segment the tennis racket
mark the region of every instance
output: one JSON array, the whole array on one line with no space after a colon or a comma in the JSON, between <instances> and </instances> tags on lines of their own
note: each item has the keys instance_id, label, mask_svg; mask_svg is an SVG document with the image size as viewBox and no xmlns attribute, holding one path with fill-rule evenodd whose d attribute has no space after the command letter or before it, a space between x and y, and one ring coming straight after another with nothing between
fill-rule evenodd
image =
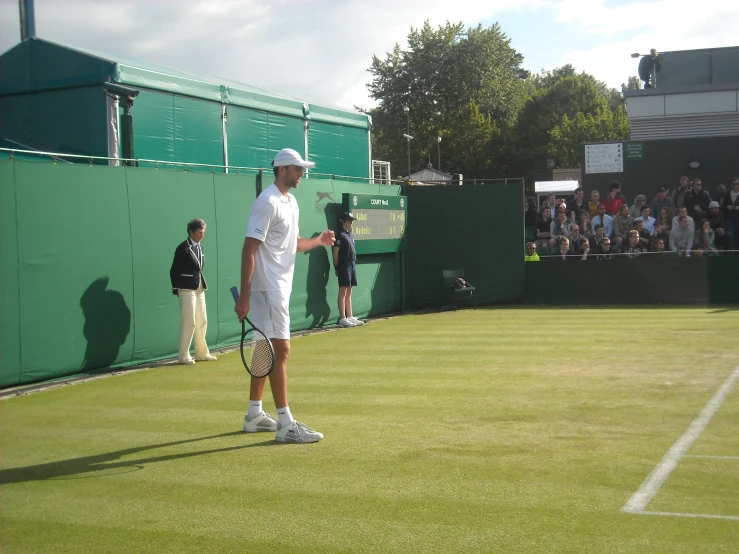
<instances>
[{"instance_id":1,"label":"tennis racket","mask_svg":"<svg viewBox=\"0 0 739 554\"><path fill-rule=\"evenodd\" d=\"M246 316L242 321L242 331L240 345L240 349L242 361L245 368L250 375L256 378L263 378L269 375L273 369L275 364L275 353L272 343L264 333L255 327ZM239 297L239 293L237 287L232 287L231 290L234 300L237 301ZM249 328L246 327L248 322Z\"/></svg>"}]
</instances>

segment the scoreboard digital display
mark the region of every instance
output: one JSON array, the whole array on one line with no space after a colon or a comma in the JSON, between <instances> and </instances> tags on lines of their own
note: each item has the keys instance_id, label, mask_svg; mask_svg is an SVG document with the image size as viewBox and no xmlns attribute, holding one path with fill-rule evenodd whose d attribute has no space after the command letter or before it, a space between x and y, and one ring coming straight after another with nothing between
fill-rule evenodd
<instances>
[{"instance_id":1,"label":"scoreboard digital display","mask_svg":"<svg viewBox=\"0 0 739 554\"><path fill-rule=\"evenodd\" d=\"M405 245L405 231L407 219L407 196L390 196L344 193L342 198L344 211L351 212L355 218L352 229L354 236L357 254L364 254L404 251Z\"/></svg>"}]
</instances>

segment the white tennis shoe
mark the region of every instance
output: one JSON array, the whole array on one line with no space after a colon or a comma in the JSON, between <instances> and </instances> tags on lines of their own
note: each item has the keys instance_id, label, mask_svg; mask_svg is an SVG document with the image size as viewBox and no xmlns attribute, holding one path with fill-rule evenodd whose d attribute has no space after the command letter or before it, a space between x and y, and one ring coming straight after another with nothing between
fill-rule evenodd
<instances>
[{"instance_id":1,"label":"white tennis shoe","mask_svg":"<svg viewBox=\"0 0 739 554\"><path fill-rule=\"evenodd\" d=\"M278 428L277 421L269 414L263 411L249 421L245 415L243 430L245 433L266 432L275 432Z\"/></svg>"},{"instance_id":2,"label":"white tennis shoe","mask_svg":"<svg viewBox=\"0 0 739 554\"><path fill-rule=\"evenodd\" d=\"M353 316L351 318L347 318L355 324L355 326L361 326L365 324L365 322Z\"/></svg>"},{"instance_id":3,"label":"white tennis shoe","mask_svg":"<svg viewBox=\"0 0 739 554\"><path fill-rule=\"evenodd\" d=\"M356 323L348 318L343 318L339 320L339 325L343 327L356 327L357 325Z\"/></svg>"},{"instance_id":4,"label":"white tennis shoe","mask_svg":"<svg viewBox=\"0 0 739 554\"><path fill-rule=\"evenodd\" d=\"M293 422L284 427L282 427L278 424L277 430L275 438L276 442L287 443L296 443L301 444L317 442L323 439L323 434L313 430L298 421L293 421Z\"/></svg>"}]
</instances>

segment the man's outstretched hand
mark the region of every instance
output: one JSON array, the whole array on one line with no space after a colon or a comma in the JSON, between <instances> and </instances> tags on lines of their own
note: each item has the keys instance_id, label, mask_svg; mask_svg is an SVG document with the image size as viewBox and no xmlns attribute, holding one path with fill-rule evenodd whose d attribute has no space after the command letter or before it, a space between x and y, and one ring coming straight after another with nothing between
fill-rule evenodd
<instances>
[{"instance_id":1,"label":"man's outstretched hand","mask_svg":"<svg viewBox=\"0 0 739 554\"><path fill-rule=\"evenodd\" d=\"M323 231L318 237L320 244L324 246L333 246L335 242L335 235L334 231L330 230Z\"/></svg>"}]
</instances>

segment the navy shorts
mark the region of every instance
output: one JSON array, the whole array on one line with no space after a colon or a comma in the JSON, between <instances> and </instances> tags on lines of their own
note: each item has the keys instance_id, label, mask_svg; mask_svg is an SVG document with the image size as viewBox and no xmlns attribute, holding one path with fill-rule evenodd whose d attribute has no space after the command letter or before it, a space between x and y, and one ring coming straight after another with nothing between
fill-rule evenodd
<instances>
[{"instance_id":1,"label":"navy shorts","mask_svg":"<svg viewBox=\"0 0 739 554\"><path fill-rule=\"evenodd\" d=\"M342 265L338 266L337 271L339 286L342 287L357 286L356 273L355 264L349 264L347 265Z\"/></svg>"}]
</instances>

